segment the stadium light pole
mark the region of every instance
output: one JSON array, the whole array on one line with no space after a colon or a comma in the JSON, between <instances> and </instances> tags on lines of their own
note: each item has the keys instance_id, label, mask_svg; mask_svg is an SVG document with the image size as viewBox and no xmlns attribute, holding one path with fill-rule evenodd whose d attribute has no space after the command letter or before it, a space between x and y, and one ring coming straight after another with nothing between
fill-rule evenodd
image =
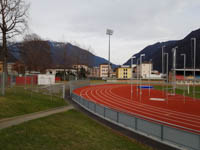
<instances>
[{"instance_id":1,"label":"stadium light pole","mask_svg":"<svg viewBox=\"0 0 200 150\"><path fill-rule=\"evenodd\" d=\"M140 57L140 85L141 87L141 82L142 74L142 57L145 57L145 54L141 54ZM140 86L140 96L142 93L141 88Z\"/></svg>"},{"instance_id":2,"label":"stadium light pole","mask_svg":"<svg viewBox=\"0 0 200 150\"><path fill-rule=\"evenodd\" d=\"M134 56L132 56L131 59L131 100L133 95L133 91L132 88L134 87L132 87L133 73L133 69L132 65L133 63L133 59L137 58Z\"/></svg>"},{"instance_id":3,"label":"stadium light pole","mask_svg":"<svg viewBox=\"0 0 200 150\"><path fill-rule=\"evenodd\" d=\"M193 99L195 96L195 85L196 79L195 81L196 77L195 79L196 75L196 38L192 38L190 39L195 42L193 43L194 45L194 67L193 65L194 69L194 76L193 89Z\"/></svg>"},{"instance_id":4,"label":"stadium light pole","mask_svg":"<svg viewBox=\"0 0 200 150\"><path fill-rule=\"evenodd\" d=\"M108 79L110 76L110 36L114 34L113 33L114 31L110 29L108 29L107 28L106 33L109 37L109 41L108 54L108 61L109 59L108 68Z\"/></svg>"}]
</instances>

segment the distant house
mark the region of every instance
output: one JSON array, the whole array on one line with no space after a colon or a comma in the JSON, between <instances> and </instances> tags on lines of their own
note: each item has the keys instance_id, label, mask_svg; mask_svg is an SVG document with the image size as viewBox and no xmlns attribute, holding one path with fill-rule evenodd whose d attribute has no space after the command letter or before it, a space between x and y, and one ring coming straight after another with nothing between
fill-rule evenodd
<instances>
[{"instance_id":1,"label":"distant house","mask_svg":"<svg viewBox=\"0 0 200 150\"><path fill-rule=\"evenodd\" d=\"M98 67L92 67L91 69L90 67L90 72L89 77L100 77L100 68Z\"/></svg>"},{"instance_id":2,"label":"distant house","mask_svg":"<svg viewBox=\"0 0 200 150\"><path fill-rule=\"evenodd\" d=\"M150 62L145 62L135 67L134 70L135 74L134 72L134 77L138 76L139 77L143 78L144 79L150 78L150 77L152 73L153 64Z\"/></svg>"},{"instance_id":3,"label":"distant house","mask_svg":"<svg viewBox=\"0 0 200 150\"><path fill-rule=\"evenodd\" d=\"M117 68L116 73L116 77L119 79L130 79L132 75L132 69L128 66L121 66Z\"/></svg>"},{"instance_id":4,"label":"distant house","mask_svg":"<svg viewBox=\"0 0 200 150\"><path fill-rule=\"evenodd\" d=\"M66 73L70 72L74 74L78 73L77 72L77 70L72 68L66 68L68 69L64 68L54 67L56 68L52 68L46 69L46 74L49 74L56 75L57 73L65 71Z\"/></svg>"},{"instance_id":5,"label":"distant house","mask_svg":"<svg viewBox=\"0 0 200 150\"><path fill-rule=\"evenodd\" d=\"M108 66L110 65L106 64L100 64L99 68L100 72L100 77L103 78L107 78L108 76ZM113 70L112 72L111 66L109 67L110 69L110 74L112 74Z\"/></svg>"},{"instance_id":6,"label":"distant house","mask_svg":"<svg viewBox=\"0 0 200 150\"><path fill-rule=\"evenodd\" d=\"M8 51L7 64L8 74L16 74L17 73L14 69L14 65L17 61L17 59L9 52ZM0 73L3 72L3 62L2 59L3 61L3 57L1 54L0 56Z\"/></svg>"},{"instance_id":7,"label":"distant house","mask_svg":"<svg viewBox=\"0 0 200 150\"><path fill-rule=\"evenodd\" d=\"M8 62L7 64L8 74L16 74L17 73L14 68L16 67L14 67L15 63L13 62ZM4 62L0 61L0 73L4 72L3 71L3 63Z\"/></svg>"},{"instance_id":8,"label":"distant house","mask_svg":"<svg viewBox=\"0 0 200 150\"><path fill-rule=\"evenodd\" d=\"M78 70L79 72L81 68L85 69L85 71L89 71L89 67L87 65L81 64L76 64L72 65L72 68Z\"/></svg>"}]
</instances>

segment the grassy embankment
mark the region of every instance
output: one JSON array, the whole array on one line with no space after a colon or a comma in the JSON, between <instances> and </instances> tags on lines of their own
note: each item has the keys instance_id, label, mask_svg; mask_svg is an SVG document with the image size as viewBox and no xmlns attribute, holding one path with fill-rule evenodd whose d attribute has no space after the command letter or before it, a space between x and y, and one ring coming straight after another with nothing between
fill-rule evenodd
<instances>
[{"instance_id":1,"label":"grassy embankment","mask_svg":"<svg viewBox=\"0 0 200 150\"><path fill-rule=\"evenodd\" d=\"M111 130L92 120L85 115L75 110L71 110L65 113L61 113L31 121L6 129L0 130L0 148L3 148L5 150L41 150L101 150L149 150L152 149L139 143L135 141L121 135Z\"/></svg>"},{"instance_id":2,"label":"grassy embankment","mask_svg":"<svg viewBox=\"0 0 200 150\"><path fill-rule=\"evenodd\" d=\"M54 96L53 99L51 96L33 92L31 93L30 91L26 90L25 91L23 87L13 87L15 88L10 88L6 90L6 96L0 96L0 119L16 116L26 114L35 112L45 110L56 107L67 105L65 101L62 99Z\"/></svg>"}]
</instances>

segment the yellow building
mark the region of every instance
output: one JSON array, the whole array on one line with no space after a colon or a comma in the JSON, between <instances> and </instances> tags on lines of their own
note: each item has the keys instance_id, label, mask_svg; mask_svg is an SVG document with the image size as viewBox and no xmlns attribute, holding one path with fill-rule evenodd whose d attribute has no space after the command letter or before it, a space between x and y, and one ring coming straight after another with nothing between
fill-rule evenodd
<instances>
[{"instance_id":1,"label":"yellow building","mask_svg":"<svg viewBox=\"0 0 200 150\"><path fill-rule=\"evenodd\" d=\"M131 71L132 69L128 66L122 66L118 68L117 69L116 74L118 79L131 79L132 72Z\"/></svg>"}]
</instances>

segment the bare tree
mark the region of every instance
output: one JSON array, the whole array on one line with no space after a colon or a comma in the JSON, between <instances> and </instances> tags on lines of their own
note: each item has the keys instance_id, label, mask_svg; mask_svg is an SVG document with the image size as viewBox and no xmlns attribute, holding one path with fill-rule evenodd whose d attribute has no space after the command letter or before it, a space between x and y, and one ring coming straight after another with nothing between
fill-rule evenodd
<instances>
[{"instance_id":1,"label":"bare tree","mask_svg":"<svg viewBox=\"0 0 200 150\"><path fill-rule=\"evenodd\" d=\"M3 57L3 65L4 65L3 69L7 74L7 52L8 54L7 47L7 40L21 33L27 26L27 16L29 5L23 0L0 0L0 24L2 39L2 45L3 49L2 53Z\"/></svg>"},{"instance_id":2,"label":"bare tree","mask_svg":"<svg viewBox=\"0 0 200 150\"><path fill-rule=\"evenodd\" d=\"M26 23L27 18L28 8L29 8L29 4L26 3L25 0L0 0L0 29L2 44L2 49L1 54L3 58L3 70L7 76L7 59L8 55L7 44L8 39L9 39L21 33L27 26L27 21ZM3 95L5 94L4 87L1 94ZM3 82L3 88L5 85L5 79Z\"/></svg>"},{"instance_id":3,"label":"bare tree","mask_svg":"<svg viewBox=\"0 0 200 150\"><path fill-rule=\"evenodd\" d=\"M39 36L35 34L30 34L32 35L26 35L24 39L24 41L20 48L21 56L21 60L25 65L25 66L28 71L36 71L45 72L46 69L52 65L52 60L51 55L50 46L48 42L49 41L43 41Z\"/></svg>"}]
</instances>

